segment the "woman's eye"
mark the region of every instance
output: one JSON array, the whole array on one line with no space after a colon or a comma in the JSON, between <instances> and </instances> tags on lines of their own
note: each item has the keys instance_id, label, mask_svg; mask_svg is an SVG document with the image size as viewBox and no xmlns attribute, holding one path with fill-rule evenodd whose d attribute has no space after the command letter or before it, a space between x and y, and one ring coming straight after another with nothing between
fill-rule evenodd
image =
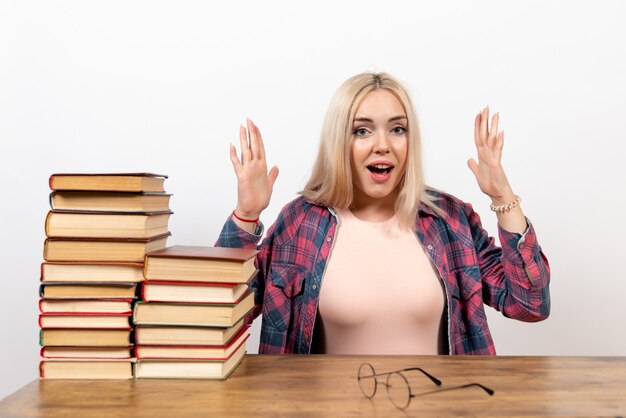
<instances>
[{"instance_id":1,"label":"woman's eye","mask_svg":"<svg viewBox=\"0 0 626 418\"><path fill-rule=\"evenodd\" d=\"M398 134L402 134L406 133L406 128L405 128L401 126L397 126L392 129L393 133Z\"/></svg>"},{"instance_id":2,"label":"woman's eye","mask_svg":"<svg viewBox=\"0 0 626 418\"><path fill-rule=\"evenodd\" d=\"M357 128L353 133L354 135L359 136L363 136L367 134L368 133L367 129L363 128Z\"/></svg>"}]
</instances>

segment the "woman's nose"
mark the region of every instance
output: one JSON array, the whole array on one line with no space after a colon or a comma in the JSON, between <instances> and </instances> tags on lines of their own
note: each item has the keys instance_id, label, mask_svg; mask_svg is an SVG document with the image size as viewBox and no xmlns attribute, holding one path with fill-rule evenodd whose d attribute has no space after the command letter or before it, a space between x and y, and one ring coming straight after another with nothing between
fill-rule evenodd
<instances>
[{"instance_id":1,"label":"woman's nose","mask_svg":"<svg viewBox=\"0 0 626 418\"><path fill-rule=\"evenodd\" d=\"M385 132L381 132L377 134L376 135L375 140L374 147L373 151L376 153L388 153L389 151L389 145L387 136Z\"/></svg>"}]
</instances>

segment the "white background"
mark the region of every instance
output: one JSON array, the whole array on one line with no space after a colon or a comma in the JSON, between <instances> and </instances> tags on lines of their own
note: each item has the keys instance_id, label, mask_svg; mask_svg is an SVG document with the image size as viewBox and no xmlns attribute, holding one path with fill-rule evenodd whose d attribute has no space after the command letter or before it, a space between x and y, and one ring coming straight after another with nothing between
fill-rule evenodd
<instances>
[{"instance_id":1,"label":"white background","mask_svg":"<svg viewBox=\"0 0 626 418\"><path fill-rule=\"evenodd\" d=\"M281 167L272 201L262 218L269 226L278 212L303 187L314 161L322 118L331 95L343 80L365 70L387 71L407 82L420 116L428 183L473 203L491 234L495 232L495 216L488 211L489 199L480 192L465 161L473 155L473 117L486 104L501 114L501 126L505 131L504 165L515 191L523 197L523 209L533 222L552 269L552 316L543 323L527 324L511 321L490 310L489 319L499 355L626 355L624 247L624 120L626 112L626 7L624 2L525 1L422 2L360 1L297 2L7 1L0 3L0 177L2 182L0 228L0 399L37 377L38 351L37 303L44 221L48 206L48 176L54 172L104 172L147 171L169 174L165 189L173 194L170 244L212 245L236 200L235 178L228 156L228 143L237 141L239 124L249 117L258 123L265 139L269 163ZM248 350L257 352L257 328Z\"/></svg>"}]
</instances>

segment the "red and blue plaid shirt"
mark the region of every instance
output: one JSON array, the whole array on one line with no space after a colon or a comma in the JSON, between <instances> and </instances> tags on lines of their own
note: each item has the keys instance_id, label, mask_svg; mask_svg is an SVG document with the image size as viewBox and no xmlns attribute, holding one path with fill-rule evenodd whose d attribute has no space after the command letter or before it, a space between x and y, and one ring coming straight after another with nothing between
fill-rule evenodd
<instances>
[{"instance_id":1,"label":"red and blue plaid shirt","mask_svg":"<svg viewBox=\"0 0 626 418\"><path fill-rule=\"evenodd\" d=\"M473 211L472 206L448 194L429 190L438 199L437 204L445 215L441 216L422 203L418 211L416 222L416 235L435 265L444 285L447 304L448 346L450 354L496 354L484 309L484 304L493 307L508 317L528 322L540 321L548 317L550 309L549 284L549 265L538 244L532 224L528 220L528 229L523 235L508 232L499 227L500 248L482 227L478 214ZM255 310L248 320L263 314L259 353L271 354L284 353L310 354L313 333L322 281L336 233L337 218L329 208L317 205L299 196L284 207L260 246L256 261L259 272L250 285L255 291ZM262 224L253 235L241 229L230 218L225 224L216 245L225 247L256 248L263 231Z\"/></svg>"}]
</instances>

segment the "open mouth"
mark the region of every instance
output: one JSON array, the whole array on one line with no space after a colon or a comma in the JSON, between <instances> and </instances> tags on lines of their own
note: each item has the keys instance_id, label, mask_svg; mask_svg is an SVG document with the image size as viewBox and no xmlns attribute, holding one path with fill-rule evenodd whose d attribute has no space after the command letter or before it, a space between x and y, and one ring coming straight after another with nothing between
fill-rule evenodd
<instances>
[{"instance_id":1,"label":"open mouth","mask_svg":"<svg viewBox=\"0 0 626 418\"><path fill-rule=\"evenodd\" d=\"M367 166L367 169L371 172L375 174L381 175L388 174L392 171L394 167L389 165L377 164L375 165L371 165Z\"/></svg>"}]
</instances>

